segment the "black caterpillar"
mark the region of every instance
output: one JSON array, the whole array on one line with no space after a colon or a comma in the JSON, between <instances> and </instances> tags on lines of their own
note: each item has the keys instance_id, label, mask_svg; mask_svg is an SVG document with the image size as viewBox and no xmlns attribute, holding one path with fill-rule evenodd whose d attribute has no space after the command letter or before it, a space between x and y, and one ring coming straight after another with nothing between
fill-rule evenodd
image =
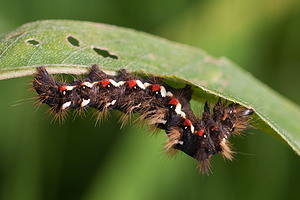
<instances>
[{"instance_id":1,"label":"black caterpillar","mask_svg":"<svg viewBox=\"0 0 300 200\"><path fill-rule=\"evenodd\" d=\"M49 75L44 66L38 67L38 71L34 76L33 86L39 95L38 103L44 103L48 104L53 112L60 116L67 110L72 108L80 110L89 107L95 108L102 113L110 109L115 109L124 113L127 117L134 113L140 113L140 119L145 120L149 124L166 131L168 138L165 148L167 152L173 153L179 150L196 159L201 172L208 172L210 168L210 164L209 160L211 156L220 153L227 159L232 159L232 153L228 140L232 134L238 134L248 126L250 117L253 112L234 103L229 105L220 100L214 105L212 114L207 103L205 104L202 119L198 119L191 109L190 103L192 91L189 85L182 89L175 89L157 80L157 78L143 79L126 72L123 68L118 75L114 76L108 75L99 69L97 65L93 65L89 74L83 80L75 80L70 83L63 83L56 81L53 77Z\"/></svg>"}]
</instances>

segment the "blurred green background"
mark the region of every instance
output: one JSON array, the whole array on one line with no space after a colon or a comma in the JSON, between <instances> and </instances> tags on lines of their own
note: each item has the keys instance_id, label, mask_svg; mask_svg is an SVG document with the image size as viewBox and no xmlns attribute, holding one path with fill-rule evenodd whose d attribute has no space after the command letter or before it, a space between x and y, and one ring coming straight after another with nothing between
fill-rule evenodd
<instances>
[{"instance_id":1,"label":"blurred green background","mask_svg":"<svg viewBox=\"0 0 300 200\"><path fill-rule=\"evenodd\" d=\"M245 136L233 138L234 150L238 151L233 162L224 162L221 156L214 156L212 163L213 173L208 176L199 175L196 169L194 160L183 154L178 154L175 159L168 159L163 154L163 143L166 139L164 132L152 137L148 129L129 125L121 130L118 121L119 112L111 112L111 116L99 126L95 126L95 121L89 117L73 119L72 114L63 125L52 123L45 113L48 106L42 106L37 112L34 107L32 97L36 95L30 88L31 77L20 78L0 81L0 198L7 200L26 199L30 200L43 199L82 199L86 200L103 199L265 199L299 199L300 179L300 159L287 145L274 137L259 130L249 130ZM91 21L112 24L140 30L203 49L215 56L225 56L237 63L269 86L298 104L300 103L300 0L228 0L224 1L218 0L195 1L181 0L154 0L150 1L128 0L103 0L99 1L89 0L82 1L66 0L39 1L35 0L0 0L0 33L7 33L27 22L44 19L70 19Z\"/></svg>"}]
</instances>

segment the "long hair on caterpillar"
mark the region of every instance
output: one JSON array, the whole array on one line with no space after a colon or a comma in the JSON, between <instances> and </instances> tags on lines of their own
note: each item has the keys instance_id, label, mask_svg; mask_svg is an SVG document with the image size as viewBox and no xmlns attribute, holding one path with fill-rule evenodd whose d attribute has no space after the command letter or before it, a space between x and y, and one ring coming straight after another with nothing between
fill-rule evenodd
<instances>
[{"instance_id":1,"label":"long hair on caterpillar","mask_svg":"<svg viewBox=\"0 0 300 200\"><path fill-rule=\"evenodd\" d=\"M85 78L68 83L62 83L56 80L49 74L44 66L38 67L33 82L33 87L39 95L38 102L48 104L52 112L56 113L56 116L62 116L67 110L72 109L80 110L90 107L97 109L100 114L111 109L118 110L125 114L128 119L132 113L140 113L139 119L144 120L148 124L164 130L168 136L168 140L165 146L166 152L173 153L179 150L183 152L197 160L199 169L203 173L208 173L210 169L210 159L212 155L222 153L223 157L231 160L233 152L230 147L229 139L232 134L238 134L245 129L249 125L251 116L253 111L234 103L228 104L220 99L211 109L206 101L201 119L196 116L191 109L190 102L193 91L189 85L181 89L175 89L160 81L155 77L147 79L138 77L121 69L118 75L113 76L107 74L99 69L97 65L93 65L89 73Z\"/></svg>"}]
</instances>

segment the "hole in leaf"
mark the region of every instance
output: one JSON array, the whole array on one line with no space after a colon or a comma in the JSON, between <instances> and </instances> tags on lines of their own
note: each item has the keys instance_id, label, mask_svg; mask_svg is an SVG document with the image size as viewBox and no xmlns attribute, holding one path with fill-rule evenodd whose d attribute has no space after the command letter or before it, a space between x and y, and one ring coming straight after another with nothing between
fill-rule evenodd
<instances>
[{"instance_id":1,"label":"hole in leaf","mask_svg":"<svg viewBox=\"0 0 300 200\"><path fill-rule=\"evenodd\" d=\"M35 46L39 46L40 44L40 42L38 40L34 39L27 39L25 42L31 45Z\"/></svg>"},{"instance_id":2,"label":"hole in leaf","mask_svg":"<svg viewBox=\"0 0 300 200\"><path fill-rule=\"evenodd\" d=\"M80 47L80 41L74 37L69 35L68 37L67 35L67 39L69 43L73 46L78 47Z\"/></svg>"},{"instance_id":3,"label":"hole in leaf","mask_svg":"<svg viewBox=\"0 0 300 200\"><path fill-rule=\"evenodd\" d=\"M119 57L117 55L111 54L108 50L102 49L95 47L91 48L99 55L105 58L107 58L118 59Z\"/></svg>"}]
</instances>

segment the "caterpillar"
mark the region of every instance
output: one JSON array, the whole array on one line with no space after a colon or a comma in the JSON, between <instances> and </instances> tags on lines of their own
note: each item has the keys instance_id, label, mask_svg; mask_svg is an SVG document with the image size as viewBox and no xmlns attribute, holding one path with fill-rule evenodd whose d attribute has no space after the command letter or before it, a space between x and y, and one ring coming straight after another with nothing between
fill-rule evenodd
<instances>
[{"instance_id":1,"label":"caterpillar","mask_svg":"<svg viewBox=\"0 0 300 200\"><path fill-rule=\"evenodd\" d=\"M103 113L111 109L119 110L129 117L134 113L140 113L139 119L144 120L148 124L165 131L168 137L165 147L166 152L173 154L179 150L192 157L198 161L198 167L202 173L208 173L210 169L210 156L220 153L226 158L231 160L233 152L230 147L229 139L232 134L240 134L249 124L253 111L234 103L228 104L220 99L211 109L206 101L201 119L199 119L193 112L190 105L191 96L193 92L189 84L185 88L177 89L171 87L154 77L148 79L144 79L127 72L123 69L120 70L118 75L109 75L99 69L98 65L93 65L90 70L89 74L84 78L79 80L75 79L70 83L64 83L57 81L49 74L44 66L38 67L37 72L34 76L33 87L39 95L38 102L50 105L50 111L55 113L60 116L70 109L82 110L88 107L92 107Z\"/></svg>"}]
</instances>

